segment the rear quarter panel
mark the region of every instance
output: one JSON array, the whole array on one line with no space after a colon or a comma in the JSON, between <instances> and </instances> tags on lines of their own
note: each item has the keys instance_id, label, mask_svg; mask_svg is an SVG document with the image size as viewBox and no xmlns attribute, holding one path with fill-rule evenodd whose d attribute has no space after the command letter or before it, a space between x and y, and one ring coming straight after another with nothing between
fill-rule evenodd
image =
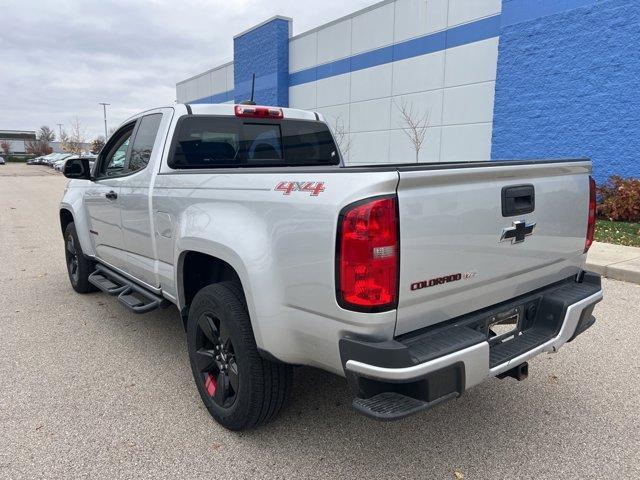
<instances>
[{"instance_id":1,"label":"rear quarter panel","mask_svg":"<svg viewBox=\"0 0 640 480\"><path fill-rule=\"evenodd\" d=\"M395 192L398 180L397 171L354 173L336 167L321 171L293 169L281 169L276 173L261 172L257 169L226 171L197 171L157 175L154 186L153 209L173 225L172 237L157 236L159 261L175 266L184 251L198 251L220 258L234 267L242 282L258 346L280 359L289 363L314 365L342 374L338 346L339 339L347 334L386 339L393 335L396 317L395 311L376 314L366 314L347 311L337 305L335 293L335 250L338 215L343 206L367 197ZM322 182L325 190L314 196L305 191L294 191L287 195L275 188L281 182ZM178 268L174 268L177 276L173 279L179 302L184 302Z\"/></svg>"}]
</instances>

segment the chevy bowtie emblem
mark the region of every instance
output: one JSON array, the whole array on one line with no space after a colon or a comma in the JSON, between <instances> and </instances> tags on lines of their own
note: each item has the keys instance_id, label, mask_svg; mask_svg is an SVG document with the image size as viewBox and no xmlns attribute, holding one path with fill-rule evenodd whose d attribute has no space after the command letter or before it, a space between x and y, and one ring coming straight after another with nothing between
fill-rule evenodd
<instances>
[{"instance_id":1,"label":"chevy bowtie emblem","mask_svg":"<svg viewBox=\"0 0 640 480\"><path fill-rule=\"evenodd\" d=\"M514 221L512 227L503 228L500 240L501 243L510 239L512 244L524 242L525 238L532 235L533 231L536 226L535 222L528 223L523 220Z\"/></svg>"}]
</instances>

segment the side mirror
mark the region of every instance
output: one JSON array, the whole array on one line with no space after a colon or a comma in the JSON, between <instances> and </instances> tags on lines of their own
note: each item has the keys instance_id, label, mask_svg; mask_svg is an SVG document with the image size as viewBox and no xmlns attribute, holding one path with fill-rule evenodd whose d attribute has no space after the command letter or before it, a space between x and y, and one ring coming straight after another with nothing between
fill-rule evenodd
<instances>
[{"instance_id":1,"label":"side mirror","mask_svg":"<svg viewBox=\"0 0 640 480\"><path fill-rule=\"evenodd\" d=\"M74 158L66 161L64 167L63 173L65 177L72 179L82 179L91 180L91 174L89 160L85 158Z\"/></svg>"}]
</instances>

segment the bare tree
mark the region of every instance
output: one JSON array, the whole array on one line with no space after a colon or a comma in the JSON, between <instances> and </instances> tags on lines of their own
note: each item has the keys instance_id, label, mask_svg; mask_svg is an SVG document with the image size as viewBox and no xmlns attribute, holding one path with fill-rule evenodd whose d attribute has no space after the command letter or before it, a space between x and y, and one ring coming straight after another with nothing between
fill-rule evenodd
<instances>
[{"instance_id":1,"label":"bare tree","mask_svg":"<svg viewBox=\"0 0 640 480\"><path fill-rule=\"evenodd\" d=\"M0 143L0 147L5 155L6 156L8 157L10 155L11 151L11 144L7 141L5 140Z\"/></svg>"},{"instance_id":2,"label":"bare tree","mask_svg":"<svg viewBox=\"0 0 640 480\"><path fill-rule=\"evenodd\" d=\"M61 146L64 151L70 153L77 155L82 155L86 142L86 130L77 117L70 124L70 134L63 130L61 133Z\"/></svg>"},{"instance_id":3,"label":"bare tree","mask_svg":"<svg viewBox=\"0 0 640 480\"><path fill-rule=\"evenodd\" d=\"M428 110L423 114L417 111L414 112L414 108L413 103L407 104L403 98L399 106L394 99L394 104L401 114L404 125L402 129L409 139L415 152L416 163L419 163L419 154L424 144L427 131L429 125L430 111Z\"/></svg>"},{"instance_id":4,"label":"bare tree","mask_svg":"<svg viewBox=\"0 0 640 480\"><path fill-rule=\"evenodd\" d=\"M38 139L34 140L30 140L25 142L25 147L26 153L31 154L38 156L48 155L48 154L52 153L53 149L49 145L49 144Z\"/></svg>"},{"instance_id":5,"label":"bare tree","mask_svg":"<svg viewBox=\"0 0 640 480\"><path fill-rule=\"evenodd\" d=\"M349 133L345 127L341 117L339 114L334 120L331 126L332 131L341 153L343 157L347 157L351 148L351 141Z\"/></svg>"}]
</instances>

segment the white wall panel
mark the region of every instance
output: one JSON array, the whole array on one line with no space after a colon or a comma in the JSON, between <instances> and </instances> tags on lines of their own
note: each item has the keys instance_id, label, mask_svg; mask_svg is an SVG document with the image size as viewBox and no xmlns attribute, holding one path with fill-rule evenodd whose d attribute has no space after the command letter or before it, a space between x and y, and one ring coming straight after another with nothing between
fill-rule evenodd
<instances>
[{"instance_id":1,"label":"white wall panel","mask_svg":"<svg viewBox=\"0 0 640 480\"><path fill-rule=\"evenodd\" d=\"M317 63L317 32L314 32L292 40L289 45L289 71L294 72L306 69L315 66Z\"/></svg>"},{"instance_id":2,"label":"white wall panel","mask_svg":"<svg viewBox=\"0 0 640 480\"><path fill-rule=\"evenodd\" d=\"M400 96L392 98L390 128L394 129L406 127L406 122L402 114L403 103L407 112L412 112L413 118L421 120L428 117L427 123L430 127L442 125L442 115L443 89L425 92L421 92L414 94Z\"/></svg>"},{"instance_id":3,"label":"white wall panel","mask_svg":"<svg viewBox=\"0 0 640 480\"><path fill-rule=\"evenodd\" d=\"M445 52L437 52L399 61L393 63L393 95L397 95L422 91L442 88L444 84L445 58Z\"/></svg>"},{"instance_id":4,"label":"white wall panel","mask_svg":"<svg viewBox=\"0 0 640 480\"><path fill-rule=\"evenodd\" d=\"M205 74L198 77L197 82L197 100L211 95L212 85L212 77L210 72Z\"/></svg>"},{"instance_id":5,"label":"white wall panel","mask_svg":"<svg viewBox=\"0 0 640 480\"><path fill-rule=\"evenodd\" d=\"M377 130L390 130L390 124L391 98L378 99L361 102L356 102L351 104L350 113L350 128L351 132L359 132Z\"/></svg>"},{"instance_id":6,"label":"white wall panel","mask_svg":"<svg viewBox=\"0 0 640 480\"><path fill-rule=\"evenodd\" d=\"M350 147L350 137L349 130L350 104L348 104L319 108L315 110L323 115L327 124L332 131L335 139L341 151L343 159L346 163L349 163Z\"/></svg>"},{"instance_id":7,"label":"white wall panel","mask_svg":"<svg viewBox=\"0 0 640 480\"><path fill-rule=\"evenodd\" d=\"M234 70L234 66L235 65L231 64L226 67L225 66L226 74L226 91L233 91L235 87Z\"/></svg>"},{"instance_id":8,"label":"white wall panel","mask_svg":"<svg viewBox=\"0 0 640 480\"><path fill-rule=\"evenodd\" d=\"M350 99L350 73L336 76L316 81L317 89L317 106L328 106L349 103Z\"/></svg>"},{"instance_id":9,"label":"white wall panel","mask_svg":"<svg viewBox=\"0 0 640 480\"><path fill-rule=\"evenodd\" d=\"M443 105L443 124L446 125L471 123L486 122L492 122L495 87L495 82L486 82L482 83L462 86L445 89Z\"/></svg>"},{"instance_id":10,"label":"white wall panel","mask_svg":"<svg viewBox=\"0 0 640 480\"><path fill-rule=\"evenodd\" d=\"M394 24L392 20L394 16L394 3L389 3L382 6L364 13L353 18L352 29L353 27L352 44L352 55L389 45L393 43L393 36Z\"/></svg>"},{"instance_id":11,"label":"white wall panel","mask_svg":"<svg viewBox=\"0 0 640 480\"><path fill-rule=\"evenodd\" d=\"M291 108L308 109L315 109L317 105L316 102L316 82L311 82L305 84L293 86L289 88L289 105Z\"/></svg>"},{"instance_id":12,"label":"white wall panel","mask_svg":"<svg viewBox=\"0 0 640 480\"><path fill-rule=\"evenodd\" d=\"M189 81L187 85L187 101L192 101L197 100L199 99L198 94L198 83L197 78L193 80Z\"/></svg>"},{"instance_id":13,"label":"white wall panel","mask_svg":"<svg viewBox=\"0 0 640 480\"><path fill-rule=\"evenodd\" d=\"M393 66L389 63L357 71L351 73L351 101L354 102L388 96L392 94L392 74Z\"/></svg>"},{"instance_id":14,"label":"white wall panel","mask_svg":"<svg viewBox=\"0 0 640 480\"><path fill-rule=\"evenodd\" d=\"M390 130L390 146L389 161L392 163L413 163L416 159L416 153L412 143L404 130ZM439 162L441 127L427 128L423 145L420 149L418 158L419 162Z\"/></svg>"},{"instance_id":15,"label":"white wall panel","mask_svg":"<svg viewBox=\"0 0 640 480\"><path fill-rule=\"evenodd\" d=\"M343 132L349 132L350 128L350 104L346 104L342 105L338 105L325 107L320 107L316 110L323 115L328 125L329 125L333 131L337 125Z\"/></svg>"},{"instance_id":16,"label":"white wall panel","mask_svg":"<svg viewBox=\"0 0 640 480\"><path fill-rule=\"evenodd\" d=\"M498 37L489 39L453 48L447 49L446 54L445 86L454 86L487 81L495 80L496 76L498 49Z\"/></svg>"},{"instance_id":17,"label":"white wall panel","mask_svg":"<svg viewBox=\"0 0 640 480\"><path fill-rule=\"evenodd\" d=\"M220 93L226 91L226 68L219 68L221 69L214 70L211 75L212 77L212 82L211 95Z\"/></svg>"},{"instance_id":18,"label":"white wall panel","mask_svg":"<svg viewBox=\"0 0 640 480\"><path fill-rule=\"evenodd\" d=\"M445 29L447 25L447 16L448 0L399 0L395 2L395 26L394 41L399 42Z\"/></svg>"},{"instance_id":19,"label":"white wall panel","mask_svg":"<svg viewBox=\"0 0 640 480\"><path fill-rule=\"evenodd\" d=\"M350 164L388 163L389 153L389 131L376 131L374 132L367 132L355 133L351 135L350 148Z\"/></svg>"},{"instance_id":20,"label":"white wall panel","mask_svg":"<svg viewBox=\"0 0 640 480\"><path fill-rule=\"evenodd\" d=\"M321 64L342 58L350 56L351 52L351 19L346 20L322 29L317 32L317 40L318 44L317 57L318 64Z\"/></svg>"},{"instance_id":21,"label":"white wall panel","mask_svg":"<svg viewBox=\"0 0 640 480\"><path fill-rule=\"evenodd\" d=\"M448 26L450 27L500 13L502 0L449 0Z\"/></svg>"},{"instance_id":22,"label":"white wall panel","mask_svg":"<svg viewBox=\"0 0 640 480\"><path fill-rule=\"evenodd\" d=\"M482 161L490 159L491 149L492 123L486 123L484 124L460 125L442 127L442 131L440 161Z\"/></svg>"},{"instance_id":23,"label":"white wall panel","mask_svg":"<svg viewBox=\"0 0 640 480\"><path fill-rule=\"evenodd\" d=\"M177 84L176 87L176 101L179 103L183 103L187 100L186 99L184 84Z\"/></svg>"}]
</instances>

